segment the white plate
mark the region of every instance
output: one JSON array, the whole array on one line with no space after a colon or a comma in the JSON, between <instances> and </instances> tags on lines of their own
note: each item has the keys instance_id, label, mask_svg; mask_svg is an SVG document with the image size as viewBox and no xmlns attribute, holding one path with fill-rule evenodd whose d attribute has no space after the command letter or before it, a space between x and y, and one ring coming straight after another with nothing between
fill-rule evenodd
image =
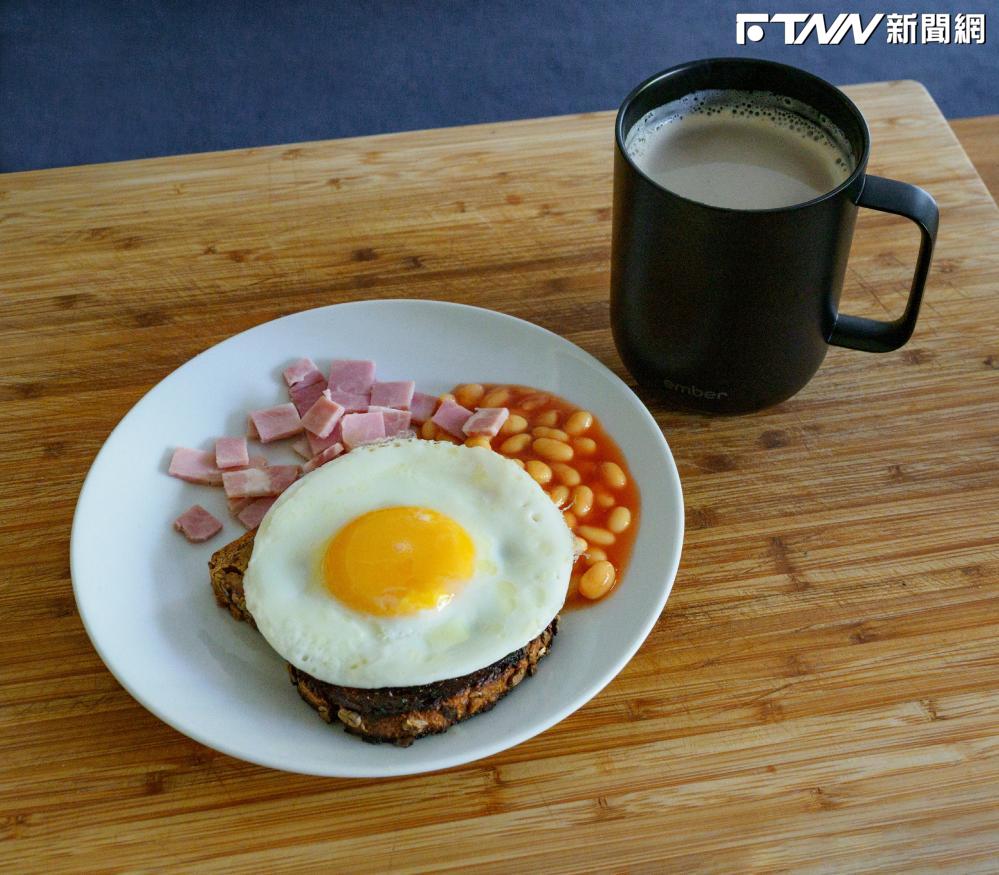
<instances>
[{"instance_id":1,"label":"white plate","mask_svg":"<svg viewBox=\"0 0 999 875\"><path fill-rule=\"evenodd\" d=\"M71 561L75 597L86 629L101 658L124 687L151 712L191 738L233 756L278 769L325 776L364 777L399 775L448 768L504 750L542 732L589 701L621 670L647 636L663 609L679 563L684 519L680 482L671 453L654 419L627 386L597 360L563 338L527 322L480 308L429 301L372 301L318 308L259 325L198 355L159 383L123 418L98 454L81 491L72 528ZM208 581L207 561L212 552L243 532L226 514L222 490L183 483L165 474L173 446L210 447L214 436L244 433L246 411L287 400L280 371L290 360L309 355L325 368L332 357L375 359L381 378L416 380L419 389L437 394L461 381L510 382L545 388L595 412L619 443L640 486L642 508L640 527L629 568L617 591L589 609L565 613L554 648L537 675L517 688L494 710L406 748L367 744L322 721L289 684L284 664L256 632L215 605ZM192 546L170 527L173 518L196 501L227 522L225 531L207 544Z\"/></svg>"}]
</instances>

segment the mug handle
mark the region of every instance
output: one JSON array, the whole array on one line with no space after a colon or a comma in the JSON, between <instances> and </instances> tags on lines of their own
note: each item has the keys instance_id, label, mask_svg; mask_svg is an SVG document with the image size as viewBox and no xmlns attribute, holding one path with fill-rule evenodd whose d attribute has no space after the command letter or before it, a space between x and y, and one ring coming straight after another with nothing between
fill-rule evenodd
<instances>
[{"instance_id":1,"label":"mug handle","mask_svg":"<svg viewBox=\"0 0 999 875\"><path fill-rule=\"evenodd\" d=\"M899 181L868 175L857 203L860 206L905 217L917 224L922 235L916 265L905 311L901 317L889 322L837 313L831 334L827 340L829 344L868 352L888 352L898 349L909 340L914 330L927 277L938 230L939 210L932 196L919 187Z\"/></svg>"}]
</instances>

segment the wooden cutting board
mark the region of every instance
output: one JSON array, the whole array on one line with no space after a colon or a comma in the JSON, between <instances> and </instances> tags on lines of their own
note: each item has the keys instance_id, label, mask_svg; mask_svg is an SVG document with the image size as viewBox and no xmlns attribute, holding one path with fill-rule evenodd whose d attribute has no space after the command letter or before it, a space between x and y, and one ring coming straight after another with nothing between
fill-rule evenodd
<instances>
[{"instance_id":1,"label":"wooden cutting board","mask_svg":"<svg viewBox=\"0 0 999 875\"><path fill-rule=\"evenodd\" d=\"M579 343L627 379L607 332L613 115L605 113L0 176L0 484L0 870L44 871L136 868L382 871L738 871L954 868L995 872L999 836L999 342L997 209L927 92L913 82L847 88L871 121L874 172L923 185L939 200L942 216L938 250L916 336L901 352L879 356L833 348L819 374L797 398L763 414L722 420L670 412L646 397L676 456L685 490L688 535L674 593L650 638L622 674L586 707L535 739L489 759L439 774L391 780L322 780L275 772L231 759L181 736L135 703L102 666L76 615L69 576L68 542L75 499L92 458L116 422L151 386L196 353L237 331L303 308L361 298L434 297L482 305L532 320ZM917 231L903 220L864 213L856 237L844 300L847 311L881 317L901 312L914 260Z\"/></svg>"}]
</instances>

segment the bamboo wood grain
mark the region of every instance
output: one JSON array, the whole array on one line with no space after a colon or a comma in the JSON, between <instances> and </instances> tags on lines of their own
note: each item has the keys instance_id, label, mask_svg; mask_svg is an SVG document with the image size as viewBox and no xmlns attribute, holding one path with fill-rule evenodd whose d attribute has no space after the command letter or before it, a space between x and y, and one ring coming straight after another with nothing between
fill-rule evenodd
<instances>
[{"instance_id":1,"label":"bamboo wood grain","mask_svg":"<svg viewBox=\"0 0 999 875\"><path fill-rule=\"evenodd\" d=\"M180 736L133 701L99 662L76 613L69 580L68 539L75 500L88 466L114 424L150 387L190 357L234 332L303 308L360 298L435 297L482 305L530 319L577 342L627 379L611 343L607 322L612 114L606 113L0 176L0 643L0 870L379 871L841 871L860 869L994 871L999 850L999 350L997 316L999 217L995 204L929 96L914 82L850 87L873 129L872 172L921 184L936 196L943 212L938 251L916 335L901 352L878 356L833 349L815 380L792 401L752 417L714 419L671 412L646 396L677 458L685 490L688 535L673 596L649 640L619 677L591 703L550 731L510 751L445 773L388 780L315 779L274 772L231 759ZM855 238L843 308L865 316L901 312L918 240L905 221L865 212Z\"/></svg>"},{"instance_id":2,"label":"bamboo wood grain","mask_svg":"<svg viewBox=\"0 0 999 875\"><path fill-rule=\"evenodd\" d=\"M951 126L976 170L995 199L999 190L999 149L995 146L999 140L999 114L951 121Z\"/></svg>"}]
</instances>

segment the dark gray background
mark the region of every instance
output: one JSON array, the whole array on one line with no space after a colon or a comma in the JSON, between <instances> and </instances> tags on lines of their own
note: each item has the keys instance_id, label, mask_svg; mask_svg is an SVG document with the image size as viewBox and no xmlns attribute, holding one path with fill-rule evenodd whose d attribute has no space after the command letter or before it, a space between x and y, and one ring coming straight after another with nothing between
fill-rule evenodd
<instances>
[{"instance_id":1,"label":"dark gray background","mask_svg":"<svg viewBox=\"0 0 999 875\"><path fill-rule=\"evenodd\" d=\"M923 0L914 7L858 0L837 3L681 2L542 2L433 2L358 0L351 2L211 2L92 2L0 0L0 170L9 171L614 108L635 83L658 70L695 57L752 54L802 66L839 84L905 78L923 81L948 118L999 112L999 54L990 33L987 45L888 45L884 22L867 44L785 46L777 27L760 43L738 48L734 37L736 12L859 12L986 12L988 26L999 26L999 12L993 0Z\"/></svg>"}]
</instances>

